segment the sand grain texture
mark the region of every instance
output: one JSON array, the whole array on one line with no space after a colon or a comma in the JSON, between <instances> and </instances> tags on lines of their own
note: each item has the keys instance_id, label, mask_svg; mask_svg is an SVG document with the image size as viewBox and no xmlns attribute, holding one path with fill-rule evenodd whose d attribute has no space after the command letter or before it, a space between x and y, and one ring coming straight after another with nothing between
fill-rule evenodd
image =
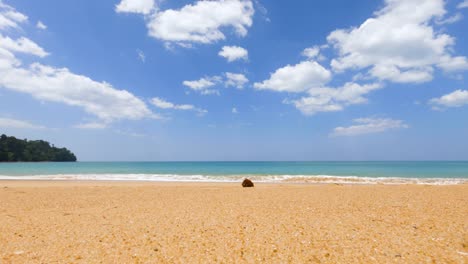
<instances>
[{"instance_id":1,"label":"sand grain texture","mask_svg":"<svg viewBox=\"0 0 468 264\"><path fill-rule=\"evenodd\" d=\"M2 181L0 185L0 263L293 263L433 263L468 263L468 185L446 186L425 186L409 185L393 186L375 185L276 185L256 184L256 188L242 188L239 184L163 183L49 182L14 182Z\"/></svg>"}]
</instances>

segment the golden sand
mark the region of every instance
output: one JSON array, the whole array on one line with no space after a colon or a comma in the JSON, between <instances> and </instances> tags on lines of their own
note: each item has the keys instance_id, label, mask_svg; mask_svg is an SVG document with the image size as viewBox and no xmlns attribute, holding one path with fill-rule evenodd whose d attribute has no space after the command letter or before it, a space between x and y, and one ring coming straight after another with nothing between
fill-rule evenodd
<instances>
[{"instance_id":1,"label":"golden sand","mask_svg":"<svg viewBox=\"0 0 468 264\"><path fill-rule=\"evenodd\" d=\"M275 185L259 184L255 188L243 189L239 184L76 182L28 182L0 181L0 263L214 263L384 263L468 263L468 185L445 186L389 185Z\"/></svg>"}]
</instances>

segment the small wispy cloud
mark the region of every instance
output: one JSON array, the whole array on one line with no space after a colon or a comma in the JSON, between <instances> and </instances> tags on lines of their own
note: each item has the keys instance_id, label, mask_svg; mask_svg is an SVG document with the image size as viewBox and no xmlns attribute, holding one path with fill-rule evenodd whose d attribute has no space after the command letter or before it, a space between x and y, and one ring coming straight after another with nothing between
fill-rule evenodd
<instances>
[{"instance_id":1,"label":"small wispy cloud","mask_svg":"<svg viewBox=\"0 0 468 264\"><path fill-rule=\"evenodd\" d=\"M1 118L0 116L0 128L7 128L26 129L44 129L47 127L40 125L34 124L28 121L20 120L9 118Z\"/></svg>"},{"instance_id":2,"label":"small wispy cloud","mask_svg":"<svg viewBox=\"0 0 468 264\"><path fill-rule=\"evenodd\" d=\"M138 49L136 50L137 52L138 59L144 63L146 61L146 57L143 51L142 51Z\"/></svg>"},{"instance_id":3,"label":"small wispy cloud","mask_svg":"<svg viewBox=\"0 0 468 264\"><path fill-rule=\"evenodd\" d=\"M189 88L194 91L201 93L203 95L210 95L215 94L219 95L219 91L210 88L214 87L217 83L218 85L222 80L223 79L219 76L212 76L210 77L204 77L198 80L188 81L183 81L183 85Z\"/></svg>"},{"instance_id":4,"label":"small wispy cloud","mask_svg":"<svg viewBox=\"0 0 468 264\"><path fill-rule=\"evenodd\" d=\"M46 30L47 28L47 27L42 21L38 21L36 25L36 28L43 30Z\"/></svg>"},{"instance_id":5,"label":"small wispy cloud","mask_svg":"<svg viewBox=\"0 0 468 264\"><path fill-rule=\"evenodd\" d=\"M249 81L245 75L244 74L240 74L228 72L226 72L225 75L226 79L225 82L225 86L228 87L232 86L238 89L243 89L244 87Z\"/></svg>"},{"instance_id":6,"label":"small wispy cloud","mask_svg":"<svg viewBox=\"0 0 468 264\"><path fill-rule=\"evenodd\" d=\"M147 135L145 134L129 131L121 130L118 129L114 130L115 133L120 135L134 137L147 137Z\"/></svg>"},{"instance_id":7,"label":"small wispy cloud","mask_svg":"<svg viewBox=\"0 0 468 264\"><path fill-rule=\"evenodd\" d=\"M435 20L436 24L440 25L451 24L455 23L463 19L463 15L461 13L457 13L452 16L439 20Z\"/></svg>"},{"instance_id":8,"label":"small wispy cloud","mask_svg":"<svg viewBox=\"0 0 468 264\"><path fill-rule=\"evenodd\" d=\"M244 74L238 73L226 72L220 75L210 76L203 77L197 80L189 81L184 81L183 85L189 88L194 91L199 93L203 95L220 95L219 89L214 88L219 85L223 85L226 87L234 87L238 89L243 89L249 82L248 78Z\"/></svg>"},{"instance_id":9,"label":"small wispy cloud","mask_svg":"<svg viewBox=\"0 0 468 264\"><path fill-rule=\"evenodd\" d=\"M384 132L389 130L406 128L410 127L401 120L396 120L388 118L359 118L352 121L357 124L346 127L336 127L330 135L334 137L339 136L355 136L367 134L378 133Z\"/></svg>"},{"instance_id":10,"label":"small wispy cloud","mask_svg":"<svg viewBox=\"0 0 468 264\"><path fill-rule=\"evenodd\" d=\"M156 97L155 97L151 99L151 103L158 108L163 109L183 110L184 111L194 111L201 115L208 113L208 111L207 110L196 107L194 105L188 104L175 104L164 99Z\"/></svg>"},{"instance_id":11,"label":"small wispy cloud","mask_svg":"<svg viewBox=\"0 0 468 264\"><path fill-rule=\"evenodd\" d=\"M432 105L433 110L441 110L445 108L462 107L460 106L468 105L468 90L457 90L453 92L442 96L438 98L434 98L429 101L429 104Z\"/></svg>"},{"instance_id":12,"label":"small wispy cloud","mask_svg":"<svg viewBox=\"0 0 468 264\"><path fill-rule=\"evenodd\" d=\"M107 128L107 124L103 122L89 122L87 123L82 123L74 126L75 128L84 129L103 129Z\"/></svg>"},{"instance_id":13,"label":"small wispy cloud","mask_svg":"<svg viewBox=\"0 0 468 264\"><path fill-rule=\"evenodd\" d=\"M460 3L457 7L459 9L468 8L468 0L464 0L464 1Z\"/></svg>"}]
</instances>

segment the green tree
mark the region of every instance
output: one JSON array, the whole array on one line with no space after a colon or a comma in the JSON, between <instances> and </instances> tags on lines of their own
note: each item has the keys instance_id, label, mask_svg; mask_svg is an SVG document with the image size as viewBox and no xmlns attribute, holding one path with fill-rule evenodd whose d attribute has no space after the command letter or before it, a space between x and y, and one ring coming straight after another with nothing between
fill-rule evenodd
<instances>
[{"instance_id":1,"label":"green tree","mask_svg":"<svg viewBox=\"0 0 468 264\"><path fill-rule=\"evenodd\" d=\"M77 161L76 156L72 152L65 148L58 148L43 140L38 140L32 141L17 139L14 137L9 137L4 134L0 136L0 162L28 162L32 161L36 162L41 161Z\"/></svg>"}]
</instances>

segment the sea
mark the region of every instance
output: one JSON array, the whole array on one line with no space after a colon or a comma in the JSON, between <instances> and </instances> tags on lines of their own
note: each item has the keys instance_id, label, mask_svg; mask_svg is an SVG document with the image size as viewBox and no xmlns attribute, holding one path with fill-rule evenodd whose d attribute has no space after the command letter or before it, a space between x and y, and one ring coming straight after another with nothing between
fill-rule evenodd
<instances>
[{"instance_id":1,"label":"sea","mask_svg":"<svg viewBox=\"0 0 468 264\"><path fill-rule=\"evenodd\" d=\"M12 163L0 163L0 180L64 180L87 181L145 181L168 182L240 182L246 177L256 182L275 183L325 183L348 184L418 184L443 185L464 184L468 183L468 161L329 161L293 162L286 162L70 162Z\"/></svg>"}]
</instances>

